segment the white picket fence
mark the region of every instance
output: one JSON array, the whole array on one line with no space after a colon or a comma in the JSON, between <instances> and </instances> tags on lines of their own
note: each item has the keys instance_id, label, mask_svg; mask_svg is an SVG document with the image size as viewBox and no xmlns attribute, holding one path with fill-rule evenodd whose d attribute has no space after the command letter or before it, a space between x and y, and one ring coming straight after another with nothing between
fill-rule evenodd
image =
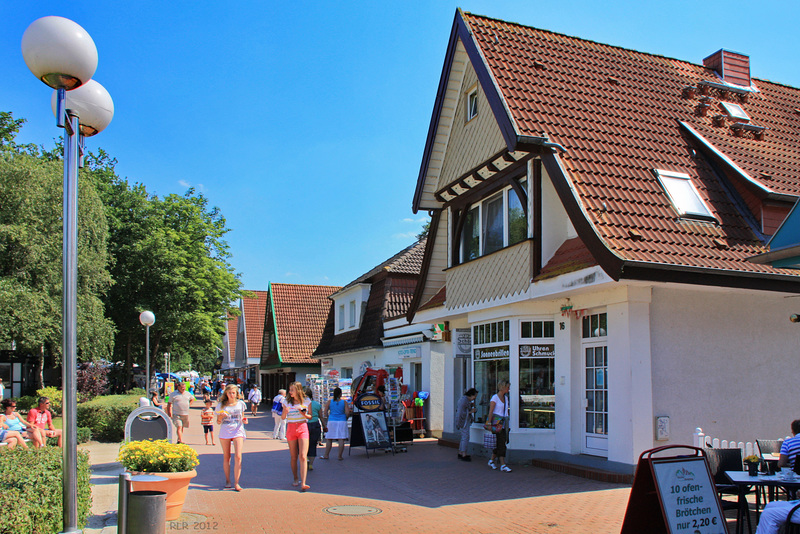
<instances>
[{"instance_id":1,"label":"white picket fence","mask_svg":"<svg viewBox=\"0 0 800 534\"><path fill-rule=\"evenodd\" d=\"M759 451L755 442L737 442L734 440L722 440L705 435L700 427L697 427L693 435L694 439L693 442L695 447L702 448L739 448L743 451L743 456L748 456L754 454L759 456ZM788 435L784 440L791 438Z\"/></svg>"}]
</instances>

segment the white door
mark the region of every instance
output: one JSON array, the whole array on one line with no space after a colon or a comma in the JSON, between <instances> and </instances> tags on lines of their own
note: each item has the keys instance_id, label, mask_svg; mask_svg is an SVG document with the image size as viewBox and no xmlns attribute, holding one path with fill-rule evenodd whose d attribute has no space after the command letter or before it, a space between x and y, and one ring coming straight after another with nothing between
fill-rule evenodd
<instances>
[{"instance_id":1,"label":"white door","mask_svg":"<svg viewBox=\"0 0 800 534\"><path fill-rule=\"evenodd\" d=\"M606 457L608 456L608 384L607 380L608 348L605 343L587 343L582 346L584 358L585 377L584 382L585 398L584 402L585 410L583 433L582 453Z\"/></svg>"}]
</instances>

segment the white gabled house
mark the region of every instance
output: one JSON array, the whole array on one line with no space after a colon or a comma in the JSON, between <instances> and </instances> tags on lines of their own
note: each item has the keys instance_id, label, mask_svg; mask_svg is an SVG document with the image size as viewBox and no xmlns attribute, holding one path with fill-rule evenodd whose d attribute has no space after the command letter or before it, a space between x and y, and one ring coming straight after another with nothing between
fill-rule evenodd
<instances>
[{"instance_id":1,"label":"white gabled house","mask_svg":"<svg viewBox=\"0 0 800 534\"><path fill-rule=\"evenodd\" d=\"M746 261L760 252L800 195L800 90L749 76L749 57L720 49L701 65L602 44L458 11L455 16L412 207L432 214L432 221L418 284L406 319L414 324L447 323L453 341L441 344L444 434L452 433L455 401L469 386L478 388L478 422L484 419L498 379L511 380L510 457L551 459L631 474L641 452L659 445L691 443L695 426L726 439L745 441L783 436L796 413L778 392L794 391L799 380L798 345L800 330L787 317L800 309L798 272ZM476 422L471 436L476 448L482 443L482 425Z\"/></svg>"}]
</instances>

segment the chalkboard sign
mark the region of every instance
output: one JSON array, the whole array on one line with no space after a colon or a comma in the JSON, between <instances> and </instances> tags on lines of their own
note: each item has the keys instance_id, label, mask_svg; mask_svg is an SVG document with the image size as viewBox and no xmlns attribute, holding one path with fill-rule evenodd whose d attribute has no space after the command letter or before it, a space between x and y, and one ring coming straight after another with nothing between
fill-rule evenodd
<instances>
[{"instance_id":1,"label":"chalkboard sign","mask_svg":"<svg viewBox=\"0 0 800 534\"><path fill-rule=\"evenodd\" d=\"M645 451L640 457L621 533L626 534L645 532L656 534L727 534L727 527L706 459L702 449L686 446L667 446ZM653 457L654 453L676 448L693 450L695 454L669 457Z\"/></svg>"}]
</instances>

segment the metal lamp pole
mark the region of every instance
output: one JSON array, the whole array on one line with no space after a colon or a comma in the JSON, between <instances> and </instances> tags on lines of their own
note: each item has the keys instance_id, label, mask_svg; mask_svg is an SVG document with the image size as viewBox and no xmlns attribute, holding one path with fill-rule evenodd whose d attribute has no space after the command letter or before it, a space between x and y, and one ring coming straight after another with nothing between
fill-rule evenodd
<instances>
[{"instance_id":1,"label":"metal lamp pole","mask_svg":"<svg viewBox=\"0 0 800 534\"><path fill-rule=\"evenodd\" d=\"M146 327L146 394L149 395L150 391L150 363L149 330L155 321L155 315L149 311L143 311L139 316L140 323Z\"/></svg>"},{"instance_id":2,"label":"metal lamp pole","mask_svg":"<svg viewBox=\"0 0 800 534\"><path fill-rule=\"evenodd\" d=\"M43 17L33 22L22 36L22 52L26 65L37 78L56 90L51 100L58 126L65 129L64 155L63 216L63 304L62 316L63 457L62 495L63 503L63 534L79 533L77 511L77 431L76 410L77 390L76 386L77 354L77 247L78 169L84 137L97 134L109 124L113 116L113 102L105 89L91 79L97 67L97 51L93 41L86 31L73 21L60 17Z\"/></svg>"}]
</instances>

